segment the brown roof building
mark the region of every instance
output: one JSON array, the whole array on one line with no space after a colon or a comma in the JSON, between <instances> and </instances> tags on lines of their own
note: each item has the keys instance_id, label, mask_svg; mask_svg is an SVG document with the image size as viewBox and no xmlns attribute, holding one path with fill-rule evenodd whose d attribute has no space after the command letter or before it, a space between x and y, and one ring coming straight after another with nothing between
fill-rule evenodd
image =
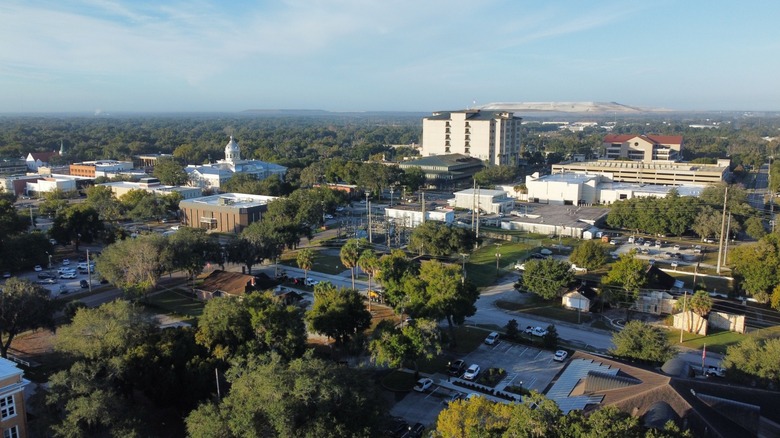
<instances>
[{"instance_id":1,"label":"brown roof building","mask_svg":"<svg viewBox=\"0 0 780 438\"><path fill-rule=\"evenodd\" d=\"M230 296L239 298L252 291L257 290L255 276L243 274L236 272L231 272L219 270L215 270L204 278L202 283L195 288L195 292L198 298L205 301L213 298Z\"/></svg>"},{"instance_id":2,"label":"brown roof building","mask_svg":"<svg viewBox=\"0 0 780 438\"><path fill-rule=\"evenodd\" d=\"M239 233L250 224L261 219L262 214L267 210L267 204L277 198L270 196L230 193L215 195L183 200L178 204L183 215L183 223L189 227L232 233Z\"/></svg>"}]
</instances>

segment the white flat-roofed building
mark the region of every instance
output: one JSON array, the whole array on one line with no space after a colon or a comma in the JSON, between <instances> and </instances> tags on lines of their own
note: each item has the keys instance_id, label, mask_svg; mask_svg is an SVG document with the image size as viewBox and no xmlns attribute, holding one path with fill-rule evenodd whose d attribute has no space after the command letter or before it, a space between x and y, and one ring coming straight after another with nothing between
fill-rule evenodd
<instances>
[{"instance_id":1,"label":"white flat-roofed building","mask_svg":"<svg viewBox=\"0 0 780 438\"><path fill-rule=\"evenodd\" d=\"M521 118L508 111L490 111L474 109L457 111L442 111L433 113L430 117L423 118L423 134L421 156L426 156L455 154L464 154L481 160L489 165L517 165L520 154L521 140Z\"/></svg>"},{"instance_id":2,"label":"white flat-roofed building","mask_svg":"<svg viewBox=\"0 0 780 438\"><path fill-rule=\"evenodd\" d=\"M473 210L478 208L489 214L508 213L515 208L515 199L509 196L507 192L503 190L483 189L472 189L463 190L455 193L455 198L448 200L449 205L453 207Z\"/></svg>"},{"instance_id":3,"label":"white flat-roofed building","mask_svg":"<svg viewBox=\"0 0 780 438\"><path fill-rule=\"evenodd\" d=\"M616 201L641 197L664 197L674 188L680 196L699 196L706 186L689 184L676 186L670 185L635 184L610 181L606 175L565 172L540 177L536 174L528 177L526 185L528 189L528 201L538 203L557 205L579 205L610 204Z\"/></svg>"},{"instance_id":4,"label":"white flat-roofed building","mask_svg":"<svg viewBox=\"0 0 780 438\"><path fill-rule=\"evenodd\" d=\"M85 162L70 164L69 169L71 175L92 178L101 177L106 177L108 174L133 169L133 163L129 161L107 160L86 161Z\"/></svg>"},{"instance_id":5,"label":"white flat-roofed building","mask_svg":"<svg viewBox=\"0 0 780 438\"><path fill-rule=\"evenodd\" d=\"M602 225L606 219L610 209L599 207L581 207L556 205L526 204L522 215L514 215L500 219L500 228L507 230L517 230L531 233L567 236L581 239L586 231Z\"/></svg>"},{"instance_id":6,"label":"white flat-roofed building","mask_svg":"<svg viewBox=\"0 0 780 438\"><path fill-rule=\"evenodd\" d=\"M179 204L183 217L184 224L191 227L222 232L238 233L252 223L260 220L262 215L267 209L267 204L278 197L236 193L224 193L216 195L182 200Z\"/></svg>"},{"instance_id":7,"label":"white flat-roofed building","mask_svg":"<svg viewBox=\"0 0 780 438\"><path fill-rule=\"evenodd\" d=\"M401 227L412 228L419 226L423 223L423 212L421 208L417 208L410 206L394 206L385 209L385 216L387 221ZM450 210L427 210L424 214L425 221L435 221L444 223L448 225L453 223L455 219L454 211Z\"/></svg>"},{"instance_id":8,"label":"white flat-roofed building","mask_svg":"<svg viewBox=\"0 0 780 438\"><path fill-rule=\"evenodd\" d=\"M527 178L526 185L528 192L528 202L568 205L598 204L598 186L601 179L598 175L590 174L563 173L541 176L535 173Z\"/></svg>"},{"instance_id":9,"label":"white flat-roofed building","mask_svg":"<svg viewBox=\"0 0 780 438\"><path fill-rule=\"evenodd\" d=\"M37 181L26 183L26 190L28 194L35 194L52 192L58 189L65 192L69 192L77 190L76 178L69 178L62 176L48 176L39 178Z\"/></svg>"},{"instance_id":10,"label":"white flat-roofed building","mask_svg":"<svg viewBox=\"0 0 780 438\"><path fill-rule=\"evenodd\" d=\"M104 183L99 185L109 187L117 198L133 190L143 190L158 195L164 195L172 193L179 193L185 199L197 198L202 196L202 189L199 187L190 187L162 185L158 178L143 178L137 182L124 181Z\"/></svg>"}]
</instances>

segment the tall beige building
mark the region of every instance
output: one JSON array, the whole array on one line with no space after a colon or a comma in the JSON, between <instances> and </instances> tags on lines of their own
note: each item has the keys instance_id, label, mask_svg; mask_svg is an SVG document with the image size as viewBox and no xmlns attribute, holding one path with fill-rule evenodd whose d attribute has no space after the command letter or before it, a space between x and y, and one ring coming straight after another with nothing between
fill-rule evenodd
<instances>
[{"instance_id":1,"label":"tall beige building","mask_svg":"<svg viewBox=\"0 0 780 438\"><path fill-rule=\"evenodd\" d=\"M629 159L633 161L652 162L666 162L680 160L683 146L683 137L676 135L638 135L628 134L624 135L616 134L610 134L603 139L604 158L609 160L622 159Z\"/></svg>"},{"instance_id":2,"label":"tall beige building","mask_svg":"<svg viewBox=\"0 0 780 438\"><path fill-rule=\"evenodd\" d=\"M422 156L429 156L451 154L464 154L481 160L490 165L517 165L521 146L521 134L520 130L522 118L514 116L512 112L500 111L484 111L475 109L469 110L446 112L436 112L423 120Z\"/></svg>"}]
</instances>

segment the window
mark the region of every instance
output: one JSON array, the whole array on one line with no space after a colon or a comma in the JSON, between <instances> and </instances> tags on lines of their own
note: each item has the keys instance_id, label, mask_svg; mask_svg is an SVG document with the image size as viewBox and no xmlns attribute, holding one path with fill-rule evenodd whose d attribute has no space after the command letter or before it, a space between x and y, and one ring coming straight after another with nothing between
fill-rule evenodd
<instances>
[{"instance_id":1,"label":"window","mask_svg":"<svg viewBox=\"0 0 780 438\"><path fill-rule=\"evenodd\" d=\"M0 419L5 419L16 415L15 404L13 396L12 395L0 399Z\"/></svg>"},{"instance_id":2,"label":"window","mask_svg":"<svg viewBox=\"0 0 780 438\"><path fill-rule=\"evenodd\" d=\"M14 426L12 427L4 430L3 434L3 438L19 438L19 435L18 426Z\"/></svg>"}]
</instances>

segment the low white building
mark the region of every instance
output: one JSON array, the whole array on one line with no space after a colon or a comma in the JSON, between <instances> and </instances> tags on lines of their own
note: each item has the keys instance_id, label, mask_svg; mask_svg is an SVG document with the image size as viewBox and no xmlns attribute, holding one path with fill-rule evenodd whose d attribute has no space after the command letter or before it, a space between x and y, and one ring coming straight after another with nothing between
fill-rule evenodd
<instances>
[{"instance_id":1,"label":"low white building","mask_svg":"<svg viewBox=\"0 0 780 438\"><path fill-rule=\"evenodd\" d=\"M501 228L507 230L517 230L530 233L566 236L581 239L587 231L604 223L610 210L602 207L571 207L555 205L535 204L527 204L523 214L499 219Z\"/></svg>"},{"instance_id":2,"label":"low white building","mask_svg":"<svg viewBox=\"0 0 780 438\"><path fill-rule=\"evenodd\" d=\"M189 176L191 185L198 187L220 191L222 185L236 173L243 173L248 174L260 180L273 176L283 179L287 171L286 167L277 164L256 160L249 160L241 159L239 146L232 136L225 148L225 160L219 160L215 163L204 165L189 165L184 169Z\"/></svg>"},{"instance_id":3,"label":"low white building","mask_svg":"<svg viewBox=\"0 0 780 438\"><path fill-rule=\"evenodd\" d=\"M122 181L105 183L100 185L110 188L117 198L127 193L132 190L143 190L158 195L166 195L172 193L179 193L183 199L190 199L203 196L201 187L189 187L162 185L157 178L144 178L138 182Z\"/></svg>"},{"instance_id":4,"label":"low white building","mask_svg":"<svg viewBox=\"0 0 780 438\"><path fill-rule=\"evenodd\" d=\"M26 190L28 194L35 194L51 192L58 189L65 192L75 191L77 188L76 179L59 176L50 176L41 178L36 181L26 183Z\"/></svg>"},{"instance_id":5,"label":"low white building","mask_svg":"<svg viewBox=\"0 0 780 438\"><path fill-rule=\"evenodd\" d=\"M680 196L699 196L706 186L690 184L684 185L667 185L645 184L613 182L608 175L589 173L583 173L564 172L541 176L537 174L528 177L526 184L528 191L527 198L529 202L543 203L554 205L583 205L610 204L616 201L641 197L664 197L673 189L677 190Z\"/></svg>"},{"instance_id":6,"label":"low white building","mask_svg":"<svg viewBox=\"0 0 780 438\"><path fill-rule=\"evenodd\" d=\"M441 222L450 225L455 221L455 215L453 210L435 210L425 211L423 215L423 210L402 206L389 207L385 209L385 217L387 221L400 227L409 228L417 227L423 223L423 216L425 221L432 221Z\"/></svg>"},{"instance_id":7,"label":"low white building","mask_svg":"<svg viewBox=\"0 0 780 438\"><path fill-rule=\"evenodd\" d=\"M581 285L576 288L566 293L562 297L562 306L571 310L578 310L582 312L589 312L597 297L597 291L587 286Z\"/></svg>"},{"instance_id":8,"label":"low white building","mask_svg":"<svg viewBox=\"0 0 780 438\"><path fill-rule=\"evenodd\" d=\"M480 209L489 214L508 213L514 209L515 203L515 199L509 196L505 190L478 189L467 189L454 193L455 198L448 200L449 206L471 210Z\"/></svg>"}]
</instances>

